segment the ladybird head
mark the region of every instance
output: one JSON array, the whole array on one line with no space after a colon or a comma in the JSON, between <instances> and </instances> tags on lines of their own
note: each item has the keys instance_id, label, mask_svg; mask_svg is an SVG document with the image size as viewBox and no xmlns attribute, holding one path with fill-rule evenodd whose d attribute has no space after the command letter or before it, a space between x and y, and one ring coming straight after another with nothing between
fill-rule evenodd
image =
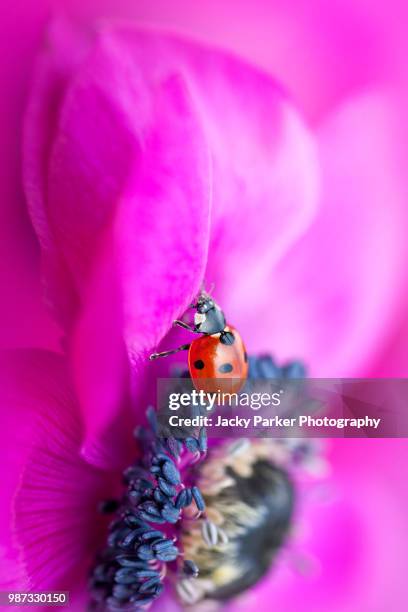
<instances>
[{"instance_id":1,"label":"ladybird head","mask_svg":"<svg viewBox=\"0 0 408 612\"><path fill-rule=\"evenodd\" d=\"M208 295L204 293L202 293L197 300L197 302L195 305L196 309L198 313L203 314L207 313L209 310L213 309L216 305L213 299Z\"/></svg>"},{"instance_id":2,"label":"ladybird head","mask_svg":"<svg viewBox=\"0 0 408 612\"><path fill-rule=\"evenodd\" d=\"M192 305L196 310L194 317L194 324L195 330L202 333L211 335L213 334L220 333L225 329L226 323L225 315L219 306L215 302L211 296L204 292L202 292L199 296L196 303Z\"/></svg>"}]
</instances>

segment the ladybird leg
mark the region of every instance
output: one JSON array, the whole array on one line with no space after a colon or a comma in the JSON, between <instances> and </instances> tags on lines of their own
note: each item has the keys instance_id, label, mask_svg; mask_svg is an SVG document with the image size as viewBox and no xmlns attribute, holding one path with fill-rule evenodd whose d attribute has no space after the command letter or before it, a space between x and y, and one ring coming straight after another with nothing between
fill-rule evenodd
<instances>
[{"instance_id":1,"label":"ladybird leg","mask_svg":"<svg viewBox=\"0 0 408 612\"><path fill-rule=\"evenodd\" d=\"M225 330L221 332L220 337L220 342L223 344L227 345L231 345L234 343L235 339L234 335L229 331L225 331Z\"/></svg>"},{"instance_id":2,"label":"ladybird leg","mask_svg":"<svg viewBox=\"0 0 408 612\"><path fill-rule=\"evenodd\" d=\"M168 356L176 353L182 351L187 350L190 348L190 344L185 344L175 349L170 350L158 353L154 353L149 356L149 360L154 360L159 358Z\"/></svg>"},{"instance_id":3,"label":"ladybird leg","mask_svg":"<svg viewBox=\"0 0 408 612\"><path fill-rule=\"evenodd\" d=\"M199 332L191 326L183 321L179 320L175 320L172 325L180 327L189 331L193 333L201 333Z\"/></svg>"}]
</instances>

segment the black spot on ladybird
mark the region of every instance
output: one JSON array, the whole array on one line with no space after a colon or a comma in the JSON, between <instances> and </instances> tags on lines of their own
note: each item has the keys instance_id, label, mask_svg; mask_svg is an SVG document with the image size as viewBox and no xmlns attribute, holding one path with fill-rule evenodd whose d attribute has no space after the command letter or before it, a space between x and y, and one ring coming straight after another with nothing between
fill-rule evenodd
<instances>
[{"instance_id":1,"label":"black spot on ladybird","mask_svg":"<svg viewBox=\"0 0 408 612\"><path fill-rule=\"evenodd\" d=\"M194 361L194 367L199 370L201 370L203 369L205 365L203 361L201 359Z\"/></svg>"},{"instance_id":2,"label":"black spot on ladybird","mask_svg":"<svg viewBox=\"0 0 408 612\"><path fill-rule=\"evenodd\" d=\"M218 369L219 372L222 373L230 373L233 369L233 368L232 364L228 363L223 363Z\"/></svg>"}]
</instances>

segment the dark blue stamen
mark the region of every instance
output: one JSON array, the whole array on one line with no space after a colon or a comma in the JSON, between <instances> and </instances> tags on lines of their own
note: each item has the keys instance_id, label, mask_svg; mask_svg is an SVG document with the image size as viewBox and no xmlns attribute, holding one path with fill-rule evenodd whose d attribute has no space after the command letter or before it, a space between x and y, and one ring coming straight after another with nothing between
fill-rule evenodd
<instances>
[{"instance_id":1,"label":"dark blue stamen","mask_svg":"<svg viewBox=\"0 0 408 612\"><path fill-rule=\"evenodd\" d=\"M140 593L144 593L149 591L153 589L155 590L155 587L159 584L160 578L161 577L153 577L148 580L147 580L139 587L139 591Z\"/></svg>"},{"instance_id":2,"label":"dark blue stamen","mask_svg":"<svg viewBox=\"0 0 408 612\"><path fill-rule=\"evenodd\" d=\"M172 546L159 551L157 551L156 556L158 560L165 562L170 562L175 560L178 556L179 555L179 551L177 547L173 546Z\"/></svg>"},{"instance_id":3,"label":"dark blue stamen","mask_svg":"<svg viewBox=\"0 0 408 612\"><path fill-rule=\"evenodd\" d=\"M168 438L167 438L165 443L167 449L173 457L177 459L179 457L181 448L180 447L180 443L174 437L170 437Z\"/></svg>"},{"instance_id":4,"label":"dark blue stamen","mask_svg":"<svg viewBox=\"0 0 408 612\"><path fill-rule=\"evenodd\" d=\"M182 509L194 502L200 513L205 511L205 501L197 486L185 487L177 466L181 453L205 454L208 446L206 430L202 428L185 439L173 437L159 438L159 428L155 410L150 407L147 411L148 427L139 427L135 433L142 452L142 458L124 471L123 478L127 489L120 502L110 499L99 508L103 512L117 512L111 523L106 547L100 555L93 572L90 586L94 609L103 612L125 611L134 612L147 608L163 591L162 577L162 564L171 563L179 559L180 552L169 533L180 519ZM249 378L302 378L305 374L303 366L295 362L287 364L280 369L269 355L258 358L249 358ZM184 560L179 574L190 579L198 575L198 567L192 560ZM192 406L192 417L205 413L205 408ZM159 524L163 525L164 531L154 528Z\"/></svg>"},{"instance_id":5,"label":"dark blue stamen","mask_svg":"<svg viewBox=\"0 0 408 612\"><path fill-rule=\"evenodd\" d=\"M297 361L289 362L282 367L279 367L270 355L261 355L263 356L256 357L250 356L248 360L249 367L248 376L249 379L281 379L304 378L306 375L306 370L303 364Z\"/></svg>"},{"instance_id":6,"label":"dark blue stamen","mask_svg":"<svg viewBox=\"0 0 408 612\"><path fill-rule=\"evenodd\" d=\"M139 466L131 466L124 471L124 479L126 484L128 484L140 478L143 478L146 474L146 470L142 468Z\"/></svg>"},{"instance_id":7,"label":"dark blue stamen","mask_svg":"<svg viewBox=\"0 0 408 612\"><path fill-rule=\"evenodd\" d=\"M138 517L133 514L125 514L122 518L123 522L129 527L145 529L149 529L149 525L143 521L141 521ZM111 524L111 530L114 526L114 523Z\"/></svg>"},{"instance_id":8,"label":"dark blue stamen","mask_svg":"<svg viewBox=\"0 0 408 612\"><path fill-rule=\"evenodd\" d=\"M145 563L141 561L136 557L125 557L117 556L116 559L119 564L124 567L129 567L137 569L142 569L146 567Z\"/></svg>"},{"instance_id":9,"label":"dark blue stamen","mask_svg":"<svg viewBox=\"0 0 408 612\"><path fill-rule=\"evenodd\" d=\"M204 427L200 429L198 442L199 444L199 448L202 453L205 453L207 450L207 444L208 446L207 439L207 435L206 430Z\"/></svg>"},{"instance_id":10,"label":"dark blue stamen","mask_svg":"<svg viewBox=\"0 0 408 612\"><path fill-rule=\"evenodd\" d=\"M172 504L170 503L166 503L163 507L161 511L161 514L164 519L168 522L172 524L176 523L179 519L180 513L179 509Z\"/></svg>"},{"instance_id":11,"label":"dark blue stamen","mask_svg":"<svg viewBox=\"0 0 408 612\"><path fill-rule=\"evenodd\" d=\"M119 583L120 584L133 584L135 580L135 571L132 569L125 568L117 571L114 578L115 582Z\"/></svg>"},{"instance_id":12,"label":"dark blue stamen","mask_svg":"<svg viewBox=\"0 0 408 612\"><path fill-rule=\"evenodd\" d=\"M170 461L165 461L162 466L162 472L165 478L170 484L174 485L178 485L181 481L180 474L174 464Z\"/></svg>"},{"instance_id":13,"label":"dark blue stamen","mask_svg":"<svg viewBox=\"0 0 408 612\"><path fill-rule=\"evenodd\" d=\"M158 479L158 484L162 492L169 497L173 497L177 494L177 490L175 486L169 485L167 481L164 478L160 477Z\"/></svg>"},{"instance_id":14,"label":"dark blue stamen","mask_svg":"<svg viewBox=\"0 0 408 612\"><path fill-rule=\"evenodd\" d=\"M155 570L140 570L134 573L135 578L153 578L151 577L159 578L160 576L159 572Z\"/></svg>"},{"instance_id":15,"label":"dark blue stamen","mask_svg":"<svg viewBox=\"0 0 408 612\"><path fill-rule=\"evenodd\" d=\"M129 597L133 594L133 590L127 586L126 586L122 584L116 584L113 588L112 592L114 597L118 599L124 599Z\"/></svg>"},{"instance_id":16,"label":"dark blue stamen","mask_svg":"<svg viewBox=\"0 0 408 612\"><path fill-rule=\"evenodd\" d=\"M154 553L152 549L149 545L145 544L143 544L137 548L136 552L139 558L143 560L149 561L154 559Z\"/></svg>"},{"instance_id":17,"label":"dark blue stamen","mask_svg":"<svg viewBox=\"0 0 408 612\"><path fill-rule=\"evenodd\" d=\"M156 517L160 517L160 511L157 504L156 503L151 501L148 501L141 504L140 504L139 508L144 512L151 516L151 520Z\"/></svg>"},{"instance_id":18,"label":"dark blue stamen","mask_svg":"<svg viewBox=\"0 0 408 612\"><path fill-rule=\"evenodd\" d=\"M157 503L163 505L168 501L169 497L169 496L164 494L158 487L154 492L154 498Z\"/></svg>"},{"instance_id":19,"label":"dark blue stamen","mask_svg":"<svg viewBox=\"0 0 408 612\"><path fill-rule=\"evenodd\" d=\"M172 460L169 456L162 452L157 452L152 458L152 465L160 465L164 463L165 462L172 462Z\"/></svg>"},{"instance_id":20,"label":"dark blue stamen","mask_svg":"<svg viewBox=\"0 0 408 612\"><path fill-rule=\"evenodd\" d=\"M176 499L175 504L178 509L181 509L190 505L192 501L192 495L191 490L186 488L180 491Z\"/></svg>"},{"instance_id":21,"label":"dark blue stamen","mask_svg":"<svg viewBox=\"0 0 408 612\"><path fill-rule=\"evenodd\" d=\"M193 498L198 509L201 512L205 510L205 503L201 493L197 486L193 486L191 490Z\"/></svg>"},{"instance_id":22,"label":"dark blue stamen","mask_svg":"<svg viewBox=\"0 0 408 612\"><path fill-rule=\"evenodd\" d=\"M198 440L192 437L189 437L185 439L185 445L188 450L193 454L199 451L199 444Z\"/></svg>"},{"instance_id":23,"label":"dark blue stamen","mask_svg":"<svg viewBox=\"0 0 408 612\"><path fill-rule=\"evenodd\" d=\"M121 547L125 547L126 548L132 545L139 536L139 531L141 530L136 530L131 532L119 543Z\"/></svg>"},{"instance_id":24,"label":"dark blue stamen","mask_svg":"<svg viewBox=\"0 0 408 612\"><path fill-rule=\"evenodd\" d=\"M135 596L132 598L130 598L130 603L136 604L135 610L139 610L145 607L151 603L159 596L163 589L163 585L161 583L157 583L157 585L151 589L151 593L147 594L142 593L140 594L144 596ZM126 608L127 611L130 608Z\"/></svg>"},{"instance_id":25,"label":"dark blue stamen","mask_svg":"<svg viewBox=\"0 0 408 612\"><path fill-rule=\"evenodd\" d=\"M301 362L294 361L289 363L282 367L282 374L284 378L292 379L301 378L305 378L306 374L306 370L304 366Z\"/></svg>"},{"instance_id":26,"label":"dark blue stamen","mask_svg":"<svg viewBox=\"0 0 408 612\"><path fill-rule=\"evenodd\" d=\"M149 406L146 412L146 415L151 428L154 434L157 434L158 429L157 416L155 409L151 406Z\"/></svg>"},{"instance_id":27,"label":"dark blue stamen","mask_svg":"<svg viewBox=\"0 0 408 612\"><path fill-rule=\"evenodd\" d=\"M109 536L107 541L108 545L112 547L120 545L127 536L132 533L131 529L125 527L125 528L114 530Z\"/></svg>"},{"instance_id":28,"label":"dark blue stamen","mask_svg":"<svg viewBox=\"0 0 408 612\"><path fill-rule=\"evenodd\" d=\"M153 489L154 487L153 483L148 480L145 478L140 478L142 479L138 479L136 483L133 483L133 486L137 488L140 492L144 493Z\"/></svg>"},{"instance_id":29,"label":"dark blue stamen","mask_svg":"<svg viewBox=\"0 0 408 612\"><path fill-rule=\"evenodd\" d=\"M142 534L140 538L143 542L148 542L146 541L157 539L155 538L160 538L164 537L164 533L158 530L151 530Z\"/></svg>"},{"instance_id":30,"label":"dark blue stamen","mask_svg":"<svg viewBox=\"0 0 408 612\"><path fill-rule=\"evenodd\" d=\"M164 532L154 528L154 524L162 524L168 528L179 521L181 509L192 503L193 497L191 489L186 489L182 484L180 472L176 464L181 451L188 450L183 441L172 437L160 440L157 436L157 419L153 410L149 409L147 415L151 431L139 427L136 434L143 451L143 459L130 467L123 473L127 490L117 508L116 515L111 524L106 548L93 572L91 589L93 600L98 610L118 611L122 610L135 611L150 605L161 593L163 586L161 582L161 572L157 565L176 561L180 554L178 547ZM205 431L190 443L191 450L204 452L206 445ZM196 504L201 507L199 490L195 488Z\"/></svg>"},{"instance_id":31,"label":"dark blue stamen","mask_svg":"<svg viewBox=\"0 0 408 612\"><path fill-rule=\"evenodd\" d=\"M152 545L153 550L156 552L160 551L173 546L174 545L172 540L164 539L163 539L156 542Z\"/></svg>"},{"instance_id":32,"label":"dark blue stamen","mask_svg":"<svg viewBox=\"0 0 408 612\"><path fill-rule=\"evenodd\" d=\"M161 516L153 516L146 513L142 511L139 512L140 517L148 521L150 521L157 524L163 524L167 521Z\"/></svg>"},{"instance_id":33,"label":"dark blue stamen","mask_svg":"<svg viewBox=\"0 0 408 612\"><path fill-rule=\"evenodd\" d=\"M141 493L137 491L129 491L127 495L129 502L132 506L137 506L137 505L140 501L141 497Z\"/></svg>"}]
</instances>

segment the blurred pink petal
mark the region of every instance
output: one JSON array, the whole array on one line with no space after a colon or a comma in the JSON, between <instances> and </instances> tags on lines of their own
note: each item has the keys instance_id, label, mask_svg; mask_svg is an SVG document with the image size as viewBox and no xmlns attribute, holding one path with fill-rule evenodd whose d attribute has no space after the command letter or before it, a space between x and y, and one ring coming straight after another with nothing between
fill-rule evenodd
<instances>
[{"instance_id":1,"label":"blurred pink petal","mask_svg":"<svg viewBox=\"0 0 408 612\"><path fill-rule=\"evenodd\" d=\"M0 337L0 347L10 347L31 345L56 349L58 345L58 330L43 306L39 275L39 254L34 233L27 214L21 183L20 169L21 125L32 61L36 53L46 19L46 11L41 1L34 6L17 2L4 9L0 23L0 87L3 93L0 102L0 199L0 285L1 292L0 309L1 332Z\"/></svg>"},{"instance_id":2,"label":"blurred pink petal","mask_svg":"<svg viewBox=\"0 0 408 612\"><path fill-rule=\"evenodd\" d=\"M23 181L30 215L42 249L42 268L46 299L58 321L67 327L71 321L77 306L77 299L67 266L57 244L50 222L47 199L49 160L59 120L60 106L70 79L74 71L78 68L86 50L86 39L75 36L73 30L66 24L56 20L49 31L47 48L43 49L37 60L32 80L29 100L24 127L23 166ZM57 45L59 54L54 52Z\"/></svg>"},{"instance_id":3,"label":"blurred pink petal","mask_svg":"<svg viewBox=\"0 0 408 612\"><path fill-rule=\"evenodd\" d=\"M111 459L98 457L98 439L112 424L123 402L127 368L124 342L136 371L147 352L157 345L171 325L171 321L182 313L200 286L204 274L209 238L209 161L212 167L211 183L214 214L207 281L222 286L225 278L235 280L241 252L247 265L242 274L251 274L262 256L266 272L310 220L314 210L316 191L316 160L310 136L282 93L269 77L224 54L162 35L125 28L113 29L100 33L63 93L64 78L57 79L57 93L50 102L50 85L44 95L37 83L54 81L56 73L44 59L38 70L37 81L27 115L26 140L26 186L33 218L42 241L45 260L52 263L44 272L60 273L59 284L71 288L69 316L75 321L74 360L75 379L87 428L84 452L90 461L106 465ZM53 65L66 75L76 58L66 65L66 38L61 49L54 49ZM49 136L42 134L41 119L45 104L54 106L54 125ZM43 153L42 170L38 168L39 148ZM109 389L99 383L109 374ZM271 223L265 224L265 208L271 216ZM224 250L231 256L220 264Z\"/></svg>"},{"instance_id":4,"label":"blurred pink petal","mask_svg":"<svg viewBox=\"0 0 408 612\"><path fill-rule=\"evenodd\" d=\"M2 353L0 357L1 435L1 447L2 465L8 465L1 478L1 545L2 589L14 588L32 590L70 587L72 581L84 574L96 546L99 524L95 519L98 500L106 496L110 483L109 474L100 472L79 458L81 433L76 402L63 359L51 353L33 350Z\"/></svg>"},{"instance_id":5,"label":"blurred pink petal","mask_svg":"<svg viewBox=\"0 0 408 612\"><path fill-rule=\"evenodd\" d=\"M123 314L115 262L110 249L110 243L105 239L104 248L105 252L101 254L86 296L85 303L76 326L71 346L76 389L81 401L82 414L86 436L83 448L83 454L93 465L122 467L128 451L126 443L122 438L125 430L131 431L135 422L129 411L129 370L127 353L123 337Z\"/></svg>"},{"instance_id":6,"label":"blurred pink petal","mask_svg":"<svg viewBox=\"0 0 408 612\"><path fill-rule=\"evenodd\" d=\"M134 364L143 353L157 344L177 316L185 309L198 289L203 275L208 242L209 206L209 161L206 143L182 79L170 71L156 79L141 70L129 53L118 53L112 40L101 37L66 92L59 111L58 126L49 150L47 188L40 181L41 173L33 174L38 181L34 190L29 183L27 193L36 225L45 235L42 240L46 258L50 255L56 271L61 271L60 284L73 287L70 317L77 317L74 346L75 378L87 428L84 453L97 462L95 443L113 421L120 408L127 366L124 341ZM37 124L39 107L35 92L27 115L26 146L36 160L39 136L32 127ZM53 81L53 75L46 67L39 68L39 77ZM30 154L26 158L26 178L30 176ZM100 383L101 379L109 382L109 392Z\"/></svg>"},{"instance_id":7,"label":"blurred pink petal","mask_svg":"<svg viewBox=\"0 0 408 612\"><path fill-rule=\"evenodd\" d=\"M308 611L323 612L329 609L338 612L381 612L388 610L403 612L406 608L408 588L401 568L406 566L408 559L407 549L400 543L406 541L408 530L405 510L408 499L408 490L403 471L395 470L395 462L406 464L408 449L405 440L352 440L341 439L329 441L332 472L326 486L327 500L316 492L313 497L313 485L303 492L306 497L299 499L296 527L300 534L294 536L286 557L256 589L240 602L231 606L232 611L263 612L272 609L280 609L286 612Z\"/></svg>"},{"instance_id":8,"label":"blurred pink petal","mask_svg":"<svg viewBox=\"0 0 408 612\"><path fill-rule=\"evenodd\" d=\"M365 373L381 346L399 309L404 289L405 267L407 252L405 230L407 222L405 188L402 177L399 173L398 128L393 121L393 107L386 97L368 94L340 107L322 127L319 134L322 181L322 208L308 231L274 269L263 289L251 276L242 291L248 295L257 293L260 308L240 309L240 298L232 287L224 289L229 298L225 307L239 314L233 320L247 339L249 350L266 350L273 345L280 359L302 355L314 375L325 376L359 375Z\"/></svg>"},{"instance_id":9,"label":"blurred pink petal","mask_svg":"<svg viewBox=\"0 0 408 612\"><path fill-rule=\"evenodd\" d=\"M370 376L389 377L406 377L408 370L408 353L407 349L408 343L408 320L406 314L408 311L408 287L406 293L406 299L401 301L401 310L394 322L393 329L384 345L382 352L378 352L377 359L374 361L370 370Z\"/></svg>"},{"instance_id":10,"label":"blurred pink petal","mask_svg":"<svg viewBox=\"0 0 408 612\"><path fill-rule=\"evenodd\" d=\"M208 284L214 283L216 299L221 303L231 322L235 324L241 315L250 317L263 299L270 301L274 290L270 283L271 271L288 249L308 227L315 211L318 193L318 164L312 138L294 111L285 103L276 109L277 117L272 116L272 104L265 95L267 85L259 83L258 106L251 111L251 99L244 93L242 100L242 114L247 107L248 114L261 119L259 125L254 125L255 132L240 130L240 145L234 144L233 135L237 130L230 126L230 140L223 147L223 153L215 167L214 174L220 178L214 185L214 211L206 279ZM251 323L258 328L258 333L263 333L263 324L261 318ZM249 326L243 328L248 339L253 333Z\"/></svg>"},{"instance_id":11,"label":"blurred pink petal","mask_svg":"<svg viewBox=\"0 0 408 612\"><path fill-rule=\"evenodd\" d=\"M174 64L183 73L190 89L209 143L212 165L212 210L209 258L205 279L208 286L215 282L217 298L222 302L224 287L234 283L234 294L240 293L239 284L244 286L249 275L252 279L256 275L260 284L272 265L308 225L315 211L317 196L318 170L316 154L312 137L287 99L270 77L226 54L152 32L135 31L125 28L111 34L123 54L129 53L144 71L160 74Z\"/></svg>"},{"instance_id":12,"label":"blurred pink petal","mask_svg":"<svg viewBox=\"0 0 408 612\"><path fill-rule=\"evenodd\" d=\"M395 65L399 56L405 57L406 53L397 45L406 45L403 25L406 21L406 6L399 0L389 2L361 0L346 0L335 2L297 0L295 4L280 0L209 0L198 5L185 0L157 0L153 3L148 0L122 0L118 2L114 0L70 0L62 10L74 19L87 23L95 19L119 18L157 26L179 32L211 45L218 46L238 54L272 74L289 90L308 117L317 119L327 112L345 96L367 86L395 78Z\"/></svg>"}]
</instances>

